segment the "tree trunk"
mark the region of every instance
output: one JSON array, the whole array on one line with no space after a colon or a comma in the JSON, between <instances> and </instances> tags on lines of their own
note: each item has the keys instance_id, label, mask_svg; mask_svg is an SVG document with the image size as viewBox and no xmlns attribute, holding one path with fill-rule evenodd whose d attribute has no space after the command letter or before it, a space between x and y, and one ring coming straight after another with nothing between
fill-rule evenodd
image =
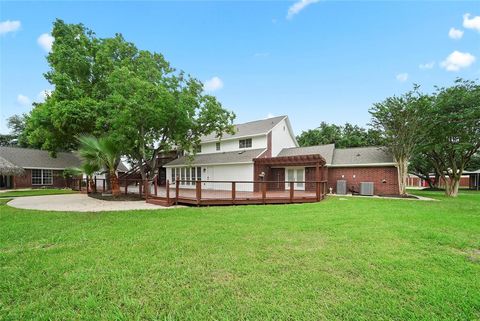
<instances>
[{"instance_id":1,"label":"tree trunk","mask_svg":"<svg viewBox=\"0 0 480 321\"><path fill-rule=\"evenodd\" d=\"M435 173L435 175L433 187L436 189L440 188L439 187L440 175L437 173Z\"/></svg>"},{"instance_id":2,"label":"tree trunk","mask_svg":"<svg viewBox=\"0 0 480 321\"><path fill-rule=\"evenodd\" d=\"M96 188L95 183L92 176L87 176L88 183L90 188L90 192L95 192Z\"/></svg>"},{"instance_id":3,"label":"tree trunk","mask_svg":"<svg viewBox=\"0 0 480 321\"><path fill-rule=\"evenodd\" d=\"M110 181L112 193L113 196L116 197L120 195L120 187L118 178L115 172L113 171L114 172L110 172Z\"/></svg>"},{"instance_id":4,"label":"tree trunk","mask_svg":"<svg viewBox=\"0 0 480 321\"><path fill-rule=\"evenodd\" d=\"M403 159L398 159L397 162L398 184L399 182L399 193L402 197L403 196L407 195L406 190L408 175L408 165L407 161Z\"/></svg>"},{"instance_id":5,"label":"tree trunk","mask_svg":"<svg viewBox=\"0 0 480 321\"><path fill-rule=\"evenodd\" d=\"M445 178L446 183L445 194L446 196L451 197L456 197L458 196L458 192L461 175L456 175L452 177L449 177L449 179Z\"/></svg>"}]
</instances>

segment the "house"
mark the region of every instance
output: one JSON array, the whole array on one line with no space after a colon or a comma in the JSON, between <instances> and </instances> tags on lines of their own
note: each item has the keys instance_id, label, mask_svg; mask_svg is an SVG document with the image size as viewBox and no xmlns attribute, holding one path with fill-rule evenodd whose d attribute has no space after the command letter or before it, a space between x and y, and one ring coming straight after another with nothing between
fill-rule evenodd
<instances>
[{"instance_id":1,"label":"house","mask_svg":"<svg viewBox=\"0 0 480 321\"><path fill-rule=\"evenodd\" d=\"M63 172L66 168L73 167L77 167L81 165L81 160L75 153L61 152L57 153L57 157L51 157L49 152L43 150L15 147L0 147L0 188L6 189L19 188L55 187L60 188L66 187L66 181L63 176ZM121 172L126 172L127 168L121 162L118 169Z\"/></svg>"},{"instance_id":2,"label":"house","mask_svg":"<svg viewBox=\"0 0 480 321\"><path fill-rule=\"evenodd\" d=\"M248 184L247 182L267 181L269 190L288 190L293 182L294 190L315 190L315 181L327 181L327 187L336 192L337 180L343 180L350 191L358 191L361 182L372 182L374 186L374 193L378 195L391 195L398 194L398 184L397 171L393 157L384 147L372 147L337 149L334 144L305 147L299 147L287 115L235 125L235 134L226 134L218 139L214 134L202 138L200 147L195 155L184 155L164 165L168 179L173 183L178 177L182 188L194 188L194 180L201 180L205 189L212 188L221 181L229 181L246 182L236 188L239 190L258 191L258 184Z\"/></svg>"}]
</instances>

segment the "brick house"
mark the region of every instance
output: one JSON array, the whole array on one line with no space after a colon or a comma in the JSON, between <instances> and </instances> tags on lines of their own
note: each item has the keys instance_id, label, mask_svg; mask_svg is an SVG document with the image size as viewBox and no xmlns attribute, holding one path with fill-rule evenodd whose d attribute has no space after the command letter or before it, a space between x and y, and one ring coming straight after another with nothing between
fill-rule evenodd
<instances>
[{"instance_id":1,"label":"brick house","mask_svg":"<svg viewBox=\"0 0 480 321\"><path fill-rule=\"evenodd\" d=\"M287 115L235 125L235 134L226 134L221 138L211 135L202 138L201 145L195 156L182 156L164 165L168 179L172 182L179 178L183 188L193 188L191 181L202 180L205 189L209 188L209 181L269 181L269 190L289 190L290 182L294 182L294 189L306 191L315 189L315 181L327 181L327 186L335 193L338 180L345 180L349 191L358 191L361 182L371 182L374 186L374 195L395 195L399 193L398 186L397 169L392 155L384 147L370 147L338 149L333 144L307 147L299 147ZM258 191L258 184L244 184L245 191Z\"/></svg>"},{"instance_id":2,"label":"brick house","mask_svg":"<svg viewBox=\"0 0 480 321\"><path fill-rule=\"evenodd\" d=\"M4 189L53 187L58 188L68 187L68 183L63 176L63 172L66 168L73 167L79 167L81 164L81 160L75 153L61 152L57 153L57 157L51 157L48 151L33 149L14 147L0 147L0 188ZM119 171L122 172L128 171L121 162L119 166Z\"/></svg>"}]
</instances>

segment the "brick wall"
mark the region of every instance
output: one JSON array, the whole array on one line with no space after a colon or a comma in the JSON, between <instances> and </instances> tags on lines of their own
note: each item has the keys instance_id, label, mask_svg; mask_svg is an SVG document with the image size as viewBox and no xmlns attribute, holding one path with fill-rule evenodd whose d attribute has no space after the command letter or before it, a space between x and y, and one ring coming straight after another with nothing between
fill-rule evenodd
<instances>
[{"instance_id":1,"label":"brick wall","mask_svg":"<svg viewBox=\"0 0 480 321\"><path fill-rule=\"evenodd\" d=\"M25 169L25 175L23 176L18 177L18 176L14 178L14 188L34 188L49 187L62 188L66 187L66 182L62 175L63 171L59 170L54 170L52 171L53 179L53 184L51 185L32 185L32 177L31 179L32 171L29 169Z\"/></svg>"},{"instance_id":2,"label":"brick wall","mask_svg":"<svg viewBox=\"0 0 480 321\"><path fill-rule=\"evenodd\" d=\"M394 166L391 167L347 167L343 168L339 167L332 167L328 169L328 179L327 190L331 187L333 188L333 192L336 193L336 184L337 180L347 180L347 189L353 188L358 191L359 189L360 182L374 182L374 195L399 195L398 187L397 170Z\"/></svg>"}]
</instances>

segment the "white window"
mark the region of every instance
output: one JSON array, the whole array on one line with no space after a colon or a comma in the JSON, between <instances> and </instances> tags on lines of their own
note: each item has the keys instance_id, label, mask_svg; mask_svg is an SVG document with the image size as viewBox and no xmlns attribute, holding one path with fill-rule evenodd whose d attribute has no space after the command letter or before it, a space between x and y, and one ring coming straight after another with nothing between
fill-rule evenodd
<instances>
[{"instance_id":1,"label":"white window","mask_svg":"<svg viewBox=\"0 0 480 321\"><path fill-rule=\"evenodd\" d=\"M195 147L195 153L201 153L202 152L202 148L201 145L199 145Z\"/></svg>"},{"instance_id":2,"label":"white window","mask_svg":"<svg viewBox=\"0 0 480 321\"><path fill-rule=\"evenodd\" d=\"M32 169L32 185L52 185L53 183L53 174L52 170L46 169Z\"/></svg>"},{"instance_id":3,"label":"white window","mask_svg":"<svg viewBox=\"0 0 480 321\"><path fill-rule=\"evenodd\" d=\"M216 145L216 151L220 151L221 147L221 143L219 142L217 142Z\"/></svg>"},{"instance_id":4,"label":"white window","mask_svg":"<svg viewBox=\"0 0 480 321\"><path fill-rule=\"evenodd\" d=\"M305 169L303 168L287 168L285 169L286 173L286 185L285 187L287 190L290 189L290 182L294 182L294 189L297 190L304 190L305 188L304 180L305 176Z\"/></svg>"},{"instance_id":5,"label":"white window","mask_svg":"<svg viewBox=\"0 0 480 321\"><path fill-rule=\"evenodd\" d=\"M252 146L252 139L250 138L248 139L243 139L239 140L239 148L251 148Z\"/></svg>"}]
</instances>

